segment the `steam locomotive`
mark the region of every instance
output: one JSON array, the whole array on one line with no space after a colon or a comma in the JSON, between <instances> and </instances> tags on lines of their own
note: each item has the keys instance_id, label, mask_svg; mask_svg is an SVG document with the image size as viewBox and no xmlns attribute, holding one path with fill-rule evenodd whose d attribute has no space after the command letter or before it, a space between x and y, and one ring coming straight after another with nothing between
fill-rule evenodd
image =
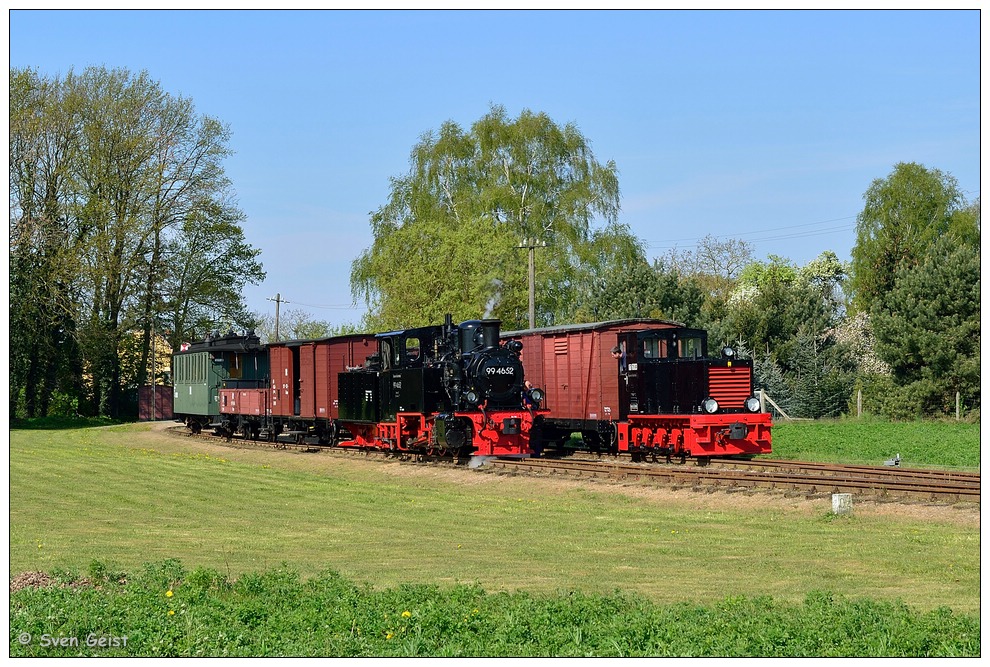
<instances>
[{"instance_id":1,"label":"steam locomotive","mask_svg":"<svg viewBox=\"0 0 990 667\"><path fill-rule=\"evenodd\" d=\"M539 408L544 392L526 385L519 341L501 342L499 320L471 320L455 325L448 314L445 324L370 335L355 335L261 345L254 333L211 337L174 355L175 416L196 431L208 426L229 437L238 432L246 438L275 440L283 435L301 442L313 435L322 444L439 455L520 457L533 455L531 439L547 412Z\"/></svg>"}]
</instances>

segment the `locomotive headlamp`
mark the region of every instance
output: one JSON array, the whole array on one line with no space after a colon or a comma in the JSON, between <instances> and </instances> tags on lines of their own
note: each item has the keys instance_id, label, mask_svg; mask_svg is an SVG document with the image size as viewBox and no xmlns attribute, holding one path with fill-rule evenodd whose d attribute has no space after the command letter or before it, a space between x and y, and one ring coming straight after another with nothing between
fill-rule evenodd
<instances>
[{"instance_id":1,"label":"locomotive headlamp","mask_svg":"<svg viewBox=\"0 0 990 667\"><path fill-rule=\"evenodd\" d=\"M728 346L724 346L721 351L722 356L728 359L732 359L737 355L734 349Z\"/></svg>"},{"instance_id":2,"label":"locomotive headlamp","mask_svg":"<svg viewBox=\"0 0 990 667\"><path fill-rule=\"evenodd\" d=\"M533 401L537 403L541 403L545 398L545 394L543 390L538 388L533 388L535 389L530 390L529 394Z\"/></svg>"},{"instance_id":3,"label":"locomotive headlamp","mask_svg":"<svg viewBox=\"0 0 990 667\"><path fill-rule=\"evenodd\" d=\"M712 414L716 413L719 407L717 401L712 398L708 398L703 401L702 406L705 412L709 414Z\"/></svg>"},{"instance_id":4,"label":"locomotive headlamp","mask_svg":"<svg viewBox=\"0 0 990 667\"><path fill-rule=\"evenodd\" d=\"M755 397L750 397L746 399L745 404L745 408L751 412L756 413L760 411L760 401Z\"/></svg>"},{"instance_id":5,"label":"locomotive headlamp","mask_svg":"<svg viewBox=\"0 0 990 667\"><path fill-rule=\"evenodd\" d=\"M469 390L465 395L466 400L470 403L476 405L479 401L479 397L478 393L473 390Z\"/></svg>"},{"instance_id":6,"label":"locomotive headlamp","mask_svg":"<svg viewBox=\"0 0 990 667\"><path fill-rule=\"evenodd\" d=\"M523 348L523 342L515 340L511 340L506 343L506 347L509 351L519 353Z\"/></svg>"}]
</instances>

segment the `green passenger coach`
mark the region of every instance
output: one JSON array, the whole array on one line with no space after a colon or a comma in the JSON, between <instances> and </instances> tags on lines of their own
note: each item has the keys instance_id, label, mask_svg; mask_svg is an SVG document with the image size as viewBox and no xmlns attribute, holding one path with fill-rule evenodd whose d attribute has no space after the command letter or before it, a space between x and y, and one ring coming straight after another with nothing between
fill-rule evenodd
<instances>
[{"instance_id":1,"label":"green passenger coach","mask_svg":"<svg viewBox=\"0 0 990 667\"><path fill-rule=\"evenodd\" d=\"M267 352L253 331L249 331L244 335L237 335L232 331L224 336L209 336L203 341L189 345L174 355L172 364L174 392L173 410L176 420L184 422L194 432L219 421L219 389L224 388L260 388L269 386L269 364Z\"/></svg>"}]
</instances>

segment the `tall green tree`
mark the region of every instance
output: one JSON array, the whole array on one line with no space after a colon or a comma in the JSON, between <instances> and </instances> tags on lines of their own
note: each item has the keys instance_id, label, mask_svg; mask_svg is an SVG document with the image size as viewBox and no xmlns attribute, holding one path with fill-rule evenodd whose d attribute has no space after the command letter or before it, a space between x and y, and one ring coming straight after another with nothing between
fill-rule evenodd
<instances>
[{"instance_id":1,"label":"tall green tree","mask_svg":"<svg viewBox=\"0 0 990 667\"><path fill-rule=\"evenodd\" d=\"M864 196L864 208L857 218L857 239L852 251L851 285L857 310L870 311L875 301L884 297L893 287L898 270L907 265L917 265L935 240L947 234L972 241L979 231L973 226L974 210L966 201L954 177L935 169L930 169L916 163L898 163L886 178L874 180Z\"/></svg>"},{"instance_id":2,"label":"tall green tree","mask_svg":"<svg viewBox=\"0 0 990 667\"><path fill-rule=\"evenodd\" d=\"M435 322L444 310L462 319L488 314L502 319L509 328L526 326L528 252L519 247L526 238L542 244L535 252L537 284L537 319L540 325L574 316L590 275L589 265L620 255L634 254L638 243L624 228L614 225L619 209L619 188L614 162L600 163L593 155L589 143L574 124L558 125L545 114L524 110L516 119L510 119L503 107L495 106L467 131L449 120L438 131L425 133L411 152L409 173L392 179L389 200L370 217L375 242L353 262L351 276L352 293L370 305L369 328L412 326ZM600 218L606 223L604 230L596 230L593 223Z\"/></svg>"},{"instance_id":3,"label":"tall green tree","mask_svg":"<svg viewBox=\"0 0 990 667\"><path fill-rule=\"evenodd\" d=\"M883 301L877 301L871 314L878 355L891 366L898 394L890 404L890 411L900 416L952 413L957 391L966 399L978 399L980 395L980 260L978 246L947 235L935 241L924 254L918 266L904 265L896 274L893 287Z\"/></svg>"},{"instance_id":4,"label":"tall green tree","mask_svg":"<svg viewBox=\"0 0 990 667\"><path fill-rule=\"evenodd\" d=\"M772 397L793 416L816 417L837 415L846 407L855 379L855 358L850 347L840 342L836 328L844 318L842 288L846 269L829 250L804 267L798 267L784 258L771 255L768 262L753 262L742 271L735 291L728 301L727 316L716 328L729 342L741 340L754 351L754 358L758 361L757 372L764 384L773 383L775 392L786 390L786 395L777 394Z\"/></svg>"},{"instance_id":5,"label":"tall green tree","mask_svg":"<svg viewBox=\"0 0 990 667\"><path fill-rule=\"evenodd\" d=\"M10 414L32 417L48 414L50 399L58 393L79 395L82 387L82 356L76 341L77 315L73 306L78 290L76 279L80 270L79 239L68 210L74 196L72 184L73 166L79 152L79 133L74 117L78 102L69 91L29 69L10 71L9 172L10 213L9 235L10 371Z\"/></svg>"}]
</instances>

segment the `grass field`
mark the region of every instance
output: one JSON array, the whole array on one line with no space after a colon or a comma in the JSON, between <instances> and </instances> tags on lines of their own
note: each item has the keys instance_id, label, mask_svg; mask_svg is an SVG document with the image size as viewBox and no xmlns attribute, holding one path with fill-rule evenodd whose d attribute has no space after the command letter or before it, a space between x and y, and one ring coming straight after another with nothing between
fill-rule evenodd
<instances>
[{"instance_id":1,"label":"grass field","mask_svg":"<svg viewBox=\"0 0 990 667\"><path fill-rule=\"evenodd\" d=\"M944 606L967 613L979 610L979 509L857 504L851 517L832 518L829 500L810 501L766 494L700 494L642 486L535 479L309 454L229 448L154 432L146 425L54 431L16 430L10 433L10 572L67 570L85 572L93 560L131 572L146 562L177 558L188 568L210 567L230 577L283 565L307 578L331 568L354 581L373 585L478 583L487 590L633 592L659 602L712 602L731 595L766 596L799 605L810 591L826 591L851 598L898 599L922 611Z\"/></svg>"},{"instance_id":2,"label":"grass field","mask_svg":"<svg viewBox=\"0 0 990 667\"><path fill-rule=\"evenodd\" d=\"M980 424L945 420L943 421L893 422L871 418L811 421L776 422L773 429L773 458L879 465L899 454L902 467L941 467L977 471L980 465Z\"/></svg>"}]
</instances>

